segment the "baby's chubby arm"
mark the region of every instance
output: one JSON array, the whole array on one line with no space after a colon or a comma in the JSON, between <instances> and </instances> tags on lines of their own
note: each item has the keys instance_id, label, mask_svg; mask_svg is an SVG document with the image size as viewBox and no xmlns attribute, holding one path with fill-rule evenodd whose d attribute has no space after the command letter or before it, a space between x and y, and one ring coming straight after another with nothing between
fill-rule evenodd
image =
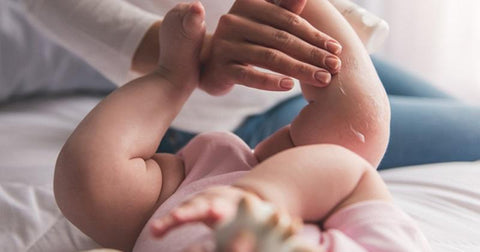
<instances>
[{"instance_id":1,"label":"baby's chubby arm","mask_svg":"<svg viewBox=\"0 0 480 252\"><path fill-rule=\"evenodd\" d=\"M200 2L191 4L180 4L167 14L162 26L160 39L162 43L159 65L156 70L123 86L111 94L100 103L86 116L66 142L58 158L55 171L54 190L57 202L64 215L81 230L102 245L127 251L131 250L139 233L166 191L175 189L172 180L181 180L183 169L168 169L168 167L182 167L178 160L173 157L155 153L160 141L170 124L199 82L199 53L205 30L203 22L204 12Z\"/></svg>"},{"instance_id":2,"label":"baby's chubby arm","mask_svg":"<svg viewBox=\"0 0 480 252\"><path fill-rule=\"evenodd\" d=\"M291 125L284 128L256 147L255 152L257 157L260 161L282 150L295 146L324 143L334 144L343 146L360 155L375 167L379 164L387 146L389 135L390 109L386 94L367 52L352 28L338 11L326 0L309 0L301 15L305 19L318 29L328 34L337 40L343 47L340 57L342 64L340 72L333 76L331 83L328 87L318 88L302 83L303 95L309 103L294 120Z\"/></svg>"}]
</instances>

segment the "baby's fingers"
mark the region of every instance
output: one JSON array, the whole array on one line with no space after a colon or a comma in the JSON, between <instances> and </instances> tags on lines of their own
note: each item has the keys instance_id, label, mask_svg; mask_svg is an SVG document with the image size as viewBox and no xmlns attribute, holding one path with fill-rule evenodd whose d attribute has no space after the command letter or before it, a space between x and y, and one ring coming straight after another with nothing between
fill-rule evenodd
<instances>
[{"instance_id":1,"label":"baby's fingers","mask_svg":"<svg viewBox=\"0 0 480 252\"><path fill-rule=\"evenodd\" d=\"M172 229L180 225L171 215L168 215L164 217L153 221L150 226L150 230L152 235L157 238L161 238L162 237Z\"/></svg>"},{"instance_id":2,"label":"baby's fingers","mask_svg":"<svg viewBox=\"0 0 480 252\"><path fill-rule=\"evenodd\" d=\"M189 223L198 222L202 222L207 225L211 226L219 220L221 216L214 209L208 201L204 199L196 199L189 201L174 209L167 216L153 221L151 227L151 232L154 237L160 238L166 234L173 229L182 225Z\"/></svg>"},{"instance_id":3,"label":"baby's fingers","mask_svg":"<svg viewBox=\"0 0 480 252\"><path fill-rule=\"evenodd\" d=\"M196 199L183 204L179 207L173 210L171 214L174 218L180 222L186 223L187 222L203 222L208 225L213 221L215 221L218 217L216 213L213 209L211 202L209 200L202 198Z\"/></svg>"}]
</instances>

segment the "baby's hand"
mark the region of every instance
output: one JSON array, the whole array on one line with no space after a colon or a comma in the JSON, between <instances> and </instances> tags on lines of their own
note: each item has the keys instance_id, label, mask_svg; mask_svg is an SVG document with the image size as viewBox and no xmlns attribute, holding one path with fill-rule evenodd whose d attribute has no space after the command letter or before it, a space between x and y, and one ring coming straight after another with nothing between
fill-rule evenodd
<instances>
[{"instance_id":1,"label":"baby's hand","mask_svg":"<svg viewBox=\"0 0 480 252\"><path fill-rule=\"evenodd\" d=\"M230 186L219 186L217 187L213 187L197 194L174 209L170 211L168 215L153 221L151 225L151 232L154 237L160 238L166 234L171 230L184 224L196 222L202 222L212 228L223 222L231 219L236 213L237 205L241 198L246 197L257 197L252 194L238 188Z\"/></svg>"},{"instance_id":2,"label":"baby's hand","mask_svg":"<svg viewBox=\"0 0 480 252\"><path fill-rule=\"evenodd\" d=\"M160 35L159 41L160 47L159 64L156 71L158 73L175 85L187 86L194 87L198 86L199 80L199 56L205 33L205 26L204 21L205 11L201 3L198 1L190 4L182 3L177 5L167 13L162 23L159 31Z\"/></svg>"},{"instance_id":3,"label":"baby's hand","mask_svg":"<svg viewBox=\"0 0 480 252\"><path fill-rule=\"evenodd\" d=\"M166 216L153 221L150 228L154 237L161 238L173 229L182 225L195 222L201 222L216 230L214 246L210 240L191 245L185 252L210 252L215 246L215 251L255 251L276 252L280 251L291 252L295 251L316 252L322 251L318 246L312 245L295 235L302 226L302 221L298 218L293 218L287 213L275 208L255 195L242 189L230 186L218 186L206 190L197 194L174 209Z\"/></svg>"},{"instance_id":4,"label":"baby's hand","mask_svg":"<svg viewBox=\"0 0 480 252\"><path fill-rule=\"evenodd\" d=\"M256 251L269 252L319 252L323 251L321 247L296 235L297 231L301 229L302 223L301 218L293 218L287 213L276 208L271 204L261 200L256 197L242 197L238 205L235 216L216 228L215 233L215 244L210 240L205 240L194 244L183 252L210 252L214 251L221 252L252 252Z\"/></svg>"}]
</instances>

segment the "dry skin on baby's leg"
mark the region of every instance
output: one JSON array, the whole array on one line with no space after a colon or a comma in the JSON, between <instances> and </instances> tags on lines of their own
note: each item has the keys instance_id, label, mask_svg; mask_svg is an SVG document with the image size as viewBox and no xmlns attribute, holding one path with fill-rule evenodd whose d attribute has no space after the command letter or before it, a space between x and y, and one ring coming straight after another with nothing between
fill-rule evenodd
<instances>
[{"instance_id":1,"label":"dry skin on baby's leg","mask_svg":"<svg viewBox=\"0 0 480 252\"><path fill-rule=\"evenodd\" d=\"M255 149L255 156L261 161L274 154L289 147L322 143L337 144L345 147L360 155L376 167L383 156L388 142L389 134L390 109L385 91L377 75L369 56L354 31L338 11L326 0L309 0L301 16L321 31L327 33L341 43L344 48L339 56L342 61L342 68L338 74L334 75L330 85L324 88L314 87L302 82L302 93L309 103L294 120L292 123L258 145Z\"/></svg>"}]
</instances>

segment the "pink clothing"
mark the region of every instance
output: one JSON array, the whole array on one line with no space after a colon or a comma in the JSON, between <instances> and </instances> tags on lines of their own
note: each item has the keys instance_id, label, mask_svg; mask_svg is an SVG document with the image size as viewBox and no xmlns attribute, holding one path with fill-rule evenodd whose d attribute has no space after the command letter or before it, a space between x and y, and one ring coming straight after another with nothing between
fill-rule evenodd
<instances>
[{"instance_id":1,"label":"pink clothing","mask_svg":"<svg viewBox=\"0 0 480 252\"><path fill-rule=\"evenodd\" d=\"M257 161L253 154L251 149L238 137L231 133L216 132L214 133L203 133L198 135L189 142L185 147L181 149L177 155L183 159L185 167L185 178L175 193L162 204L152 216L142 231L134 247L133 251L140 252L160 251L165 252L173 252L182 251L191 244L196 241L200 241L210 234L211 230L206 226L201 224L186 225L172 231L160 240L153 240L150 234L148 226L151 220L165 215L173 208L192 195L209 187L217 185L227 185L231 184L256 165Z\"/></svg>"},{"instance_id":2,"label":"pink clothing","mask_svg":"<svg viewBox=\"0 0 480 252\"><path fill-rule=\"evenodd\" d=\"M412 218L402 211L401 209L390 203L382 201L366 201L351 205L335 213L327 219L322 230L316 225L306 225L304 229L300 234L303 238L321 245L326 252L423 252L432 251L427 240Z\"/></svg>"},{"instance_id":3,"label":"pink clothing","mask_svg":"<svg viewBox=\"0 0 480 252\"><path fill-rule=\"evenodd\" d=\"M231 133L217 133L199 134L177 154L184 160L186 177L175 193L158 208L144 228L136 242L133 251L140 252L166 251L171 252L182 251L194 243L211 239L212 230L203 224L193 224L183 226L172 231L160 240L153 239L149 232L149 225L152 220L165 215L173 208L194 194L214 185L230 185L258 163L252 151L241 139ZM421 251L430 251L427 241L412 219L398 208L389 203L377 201L370 201L356 204L341 210L330 217L325 223L323 232L317 225L308 224L300 234L305 239L324 246L325 251L406 251L410 252Z\"/></svg>"}]
</instances>

